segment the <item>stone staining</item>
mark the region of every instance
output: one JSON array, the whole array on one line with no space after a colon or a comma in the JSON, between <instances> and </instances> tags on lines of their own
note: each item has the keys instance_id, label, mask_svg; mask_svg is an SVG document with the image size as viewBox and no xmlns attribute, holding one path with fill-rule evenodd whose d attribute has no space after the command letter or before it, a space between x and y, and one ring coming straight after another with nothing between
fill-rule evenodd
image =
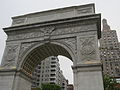
<instances>
[{"instance_id":1,"label":"stone staining","mask_svg":"<svg viewBox=\"0 0 120 90\"><path fill-rule=\"evenodd\" d=\"M12 25L16 24L20 24L25 22L26 18L20 18L15 20L14 18L14 23L13 21Z\"/></svg>"},{"instance_id":2,"label":"stone staining","mask_svg":"<svg viewBox=\"0 0 120 90\"><path fill-rule=\"evenodd\" d=\"M96 56L95 58L96 53L94 41L95 41L94 38L95 37L86 37L88 38L84 38L80 39L81 45L80 51L81 53L81 60L84 62L88 61L95 60Z\"/></svg>"},{"instance_id":3,"label":"stone staining","mask_svg":"<svg viewBox=\"0 0 120 90\"><path fill-rule=\"evenodd\" d=\"M3 63L2 62L2 67L8 67L16 65L15 64L16 54L18 46L19 45L15 45L11 46L7 46L7 51L6 49L7 53L4 58L5 59Z\"/></svg>"},{"instance_id":4,"label":"stone staining","mask_svg":"<svg viewBox=\"0 0 120 90\"><path fill-rule=\"evenodd\" d=\"M82 8L77 10L78 15L79 14L83 14L90 13L92 12L90 7L86 8Z\"/></svg>"}]
</instances>

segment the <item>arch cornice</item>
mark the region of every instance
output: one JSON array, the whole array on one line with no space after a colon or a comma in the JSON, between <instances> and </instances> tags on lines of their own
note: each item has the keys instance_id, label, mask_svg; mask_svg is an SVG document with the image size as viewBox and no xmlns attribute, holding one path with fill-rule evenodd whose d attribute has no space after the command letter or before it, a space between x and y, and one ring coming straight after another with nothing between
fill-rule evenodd
<instances>
[{"instance_id":1,"label":"arch cornice","mask_svg":"<svg viewBox=\"0 0 120 90\"><path fill-rule=\"evenodd\" d=\"M101 37L101 29L100 24L101 22L100 17L101 19L101 14L90 14L92 15L81 16L69 18L63 19L55 20L44 22L39 23L29 24L17 26L10 26L12 27L3 28L3 29L6 33L7 34L10 32L14 31L18 30L16 31L21 30L27 30L33 28L43 27L51 25L49 26L52 26L61 24L70 23L74 23L72 22L76 23L74 22L80 22L94 20L97 25L98 39Z\"/></svg>"}]
</instances>

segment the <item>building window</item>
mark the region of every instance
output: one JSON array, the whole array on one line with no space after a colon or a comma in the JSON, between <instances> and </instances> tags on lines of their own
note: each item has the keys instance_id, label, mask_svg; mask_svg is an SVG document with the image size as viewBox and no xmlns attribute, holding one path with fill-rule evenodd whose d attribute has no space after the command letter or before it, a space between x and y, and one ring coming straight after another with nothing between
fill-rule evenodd
<instances>
[{"instance_id":1,"label":"building window","mask_svg":"<svg viewBox=\"0 0 120 90\"><path fill-rule=\"evenodd\" d=\"M55 64L57 62L52 62L50 63Z\"/></svg>"},{"instance_id":2,"label":"building window","mask_svg":"<svg viewBox=\"0 0 120 90\"><path fill-rule=\"evenodd\" d=\"M50 59L54 60L57 58L53 57Z\"/></svg>"},{"instance_id":3,"label":"building window","mask_svg":"<svg viewBox=\"0 0 120 90\"><path fill-rule=\"evenodd\" d=\"M50 81L54 81L56 79L54 78L50 78Z\"/></svg>"},{"instance_id":4,"label":"building window","mask_svg":"<svg viewBox=\"0 0 120 90\"><path fill-rule=\"evenodd\" d=\"M51 65L51 69L52 68L56 67L56 65Z\"/></svg>"},{"instance_id":5,"label":"building window","mask_svg":"<svg viewBox=\"0 0 120 90\"><path fill-rule=\"evenodd\" d=\"M55 76L55 74L51 74L50 73L51 77Z\"/></svg>"},{"instance_id":6,"label":"building window","mask_svg":"<svg viewBox=\"0 0 120 90\"><path fill-rule=\"evenodd\" d=\"M53 69L50 71L53 72L57 70Z\"/></svg>"},{"instance_id":7,"label":"building window","mask_svg":"<svg viewBox=\"0 0 120 90\"><path fill-rule=\"evenodd\" d=\"M53 82L49 83L52 84L56 84Z\"/></svg>"}]
</instances>

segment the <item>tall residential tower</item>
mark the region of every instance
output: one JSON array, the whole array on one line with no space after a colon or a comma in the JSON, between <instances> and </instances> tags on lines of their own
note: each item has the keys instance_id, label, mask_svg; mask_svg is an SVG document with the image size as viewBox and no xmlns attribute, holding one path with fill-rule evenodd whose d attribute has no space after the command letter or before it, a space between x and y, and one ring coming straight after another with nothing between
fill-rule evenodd
<instances>
[{"instance_id":1,"label":"tall residential tower","mask_svg":"<svg viewBox=\"0 0 120 90\"><path fill-rule=\"evenodd\" d=\"M103 65L103 72L104 74L108 74L109 75L118 78L116 77L120 77L120 45L118 41L117 35L115 30L111 30L109 25L107 24L107 20L105 19L103 19L103 29L101 33L100 46L100 55Z\"/></svg>"},{"instance_id":2,"label":"tall residential tower","mask_svg":"<svg viewBox=\"0 0 120 90\"><path fill-rule=\"evenodd\" d=\"M67 88L67 81L63 75L62 71L60 69L59 59L57 57L53 56L47 58L44 60L40 62L42 63L38 64L38 65L35 69L33 75L33 79L32 86L33 88L40 87L41 87L41 84L44 83L56 84L60 86L62 86L60 87L64 89L62 90L66 90Z\"/></svg>"}]
</instances>

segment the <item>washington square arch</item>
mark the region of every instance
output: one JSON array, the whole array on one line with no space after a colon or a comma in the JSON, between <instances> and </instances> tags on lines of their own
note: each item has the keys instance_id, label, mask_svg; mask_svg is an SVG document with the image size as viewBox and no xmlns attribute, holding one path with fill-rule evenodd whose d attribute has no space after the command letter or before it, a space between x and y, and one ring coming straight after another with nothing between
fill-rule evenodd
<instances>
[{"instance_id":1,"label":"washington square arch","mask_svg":"<svg viewBox=\"0 0 120 90\"><path fill-rule=\"evenodd\" d=\"M46 58L50 56L55 56L62 55L69 58L73 63L72 70L73 68L74 80L74 90L104 90L103 87L102 69L101 67L102 65L100 61L98 43L98 39L100 39L101 27L101 14L95 14L95 8L94 4L85 4L87 5L75 6L46 11L34 13L18 16L12 18L12 24L10 27L4 28L4 30L8 37L6 42L6 46L3 57L0 69L0 90L31 90L31 79L32 73L37 64Z\"/></svg>"}]
</instances>

